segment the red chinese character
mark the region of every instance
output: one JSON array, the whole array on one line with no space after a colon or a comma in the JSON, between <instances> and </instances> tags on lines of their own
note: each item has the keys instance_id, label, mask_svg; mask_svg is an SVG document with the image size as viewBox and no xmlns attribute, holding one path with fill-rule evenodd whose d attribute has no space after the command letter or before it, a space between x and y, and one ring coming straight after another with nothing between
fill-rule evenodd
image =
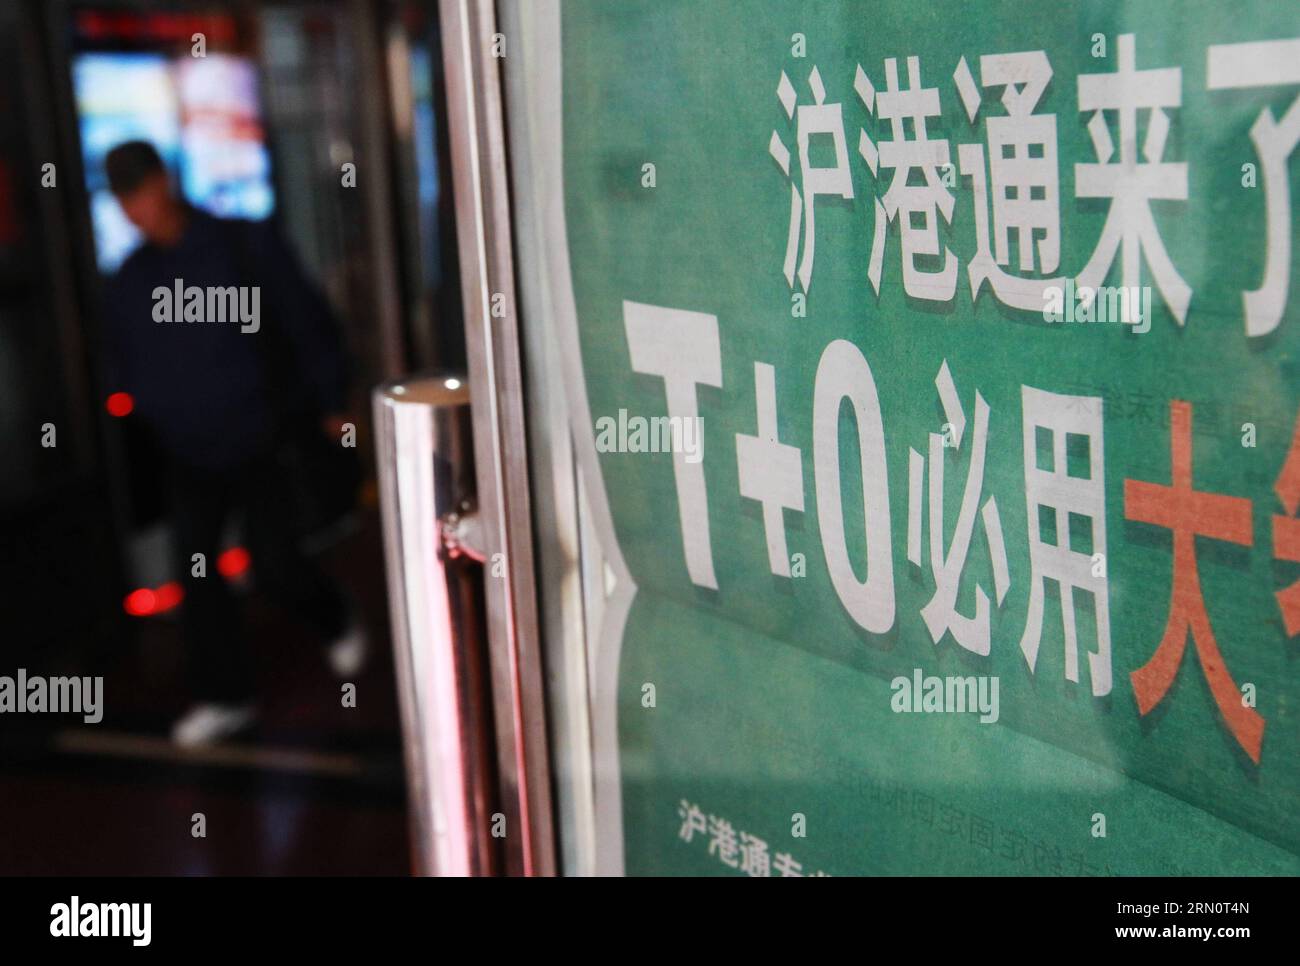
<instances>
[{"instance_id":1,"label":"red chinese character","mask_svg":"<svg viewBox=\"0 0 1300 966\"><path fill-rule=\"evenodd\" d=\"M1194 538L1202 536L1248 546L1253 544L1252 507L1248 499L1194 491L1192 483L1191 403L1176 400L1170 402L1172 482L1170 486L1125 479L1125 518L1164 527L1173 531L1174 554L1171 604L1164 636L1148 663L1130 675L1140 713L1146 715L1163 699L1177 674L1190 629L1205 677L1228 728L1253 762L1258 765L1265 721L1254 709L1244 706L1241 693L1227 669L1212 632L1200 586Z\"/></svg>"},{"instance_id":2,"label":"red chinese character","mask_svg":"<svg viewBox=\"0 0 1300 966\"><path fill-rule=\"evenodd\" d=\"M1294 518L1300 503L1300 418L1298 418L1289 450L1282 469L1275 483L1275 491L1286 510L1287 515L1273 515L1273 542L1275 558L1300 563L1300 519ZM1300 579L1275 594L1282 613L1285 629L1288 637L1300 632Z\"/></svg>"}]
</instances>

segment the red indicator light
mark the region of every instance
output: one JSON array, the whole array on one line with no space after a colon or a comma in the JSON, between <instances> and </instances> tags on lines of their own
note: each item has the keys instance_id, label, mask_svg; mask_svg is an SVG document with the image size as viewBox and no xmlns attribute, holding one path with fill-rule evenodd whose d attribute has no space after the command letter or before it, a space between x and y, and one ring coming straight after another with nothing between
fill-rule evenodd
<instances>
[{"instance_id":1,"label":"red indicator light","mask_svg":"<svg viewBox=\"0 0 1300 966\"><path fill-rule=\"evenodd\" d=\"M247 571L250 565L250 554L244 547L232 547L221 553L218 558L217 567L220 574L227 579L232 579L241 575Z\"/></svg>"},{"instance_id":2,"label":"red indicator light","mask_svg":"<svg viewBox=\"0 0 1300 966\"><path fill-rule=\"evenodd\" d=\"M129 415L134 410L134 400L130 394L123 392L114 392L107 397L106 408L110 415L119 418Z\"/></svg>"},{"instance_id":3,"label":"red indicator light","mask_svg":"<svg viewBox=\"0 0 1300 966\"><path fill-rule=\"evenodd\" d=\"M180 583L174 581L165 584L156 589L140 588L127 595L123 602L124 611L130 616L145 617L157 615L171 610L181 603L184 593Z\"/></svg>"},{"instance_id":4,"label":"red indicator light","mask_svg":"<svg viewBox=\"0 0 1300 966\"><path fill-rule=\"evenodd\" d=\"M128 594L124 601L124 609L130 616L148 616L154 612L155 602L155 595L153 591L143 587Z\"/></svg>"}]
</instances>

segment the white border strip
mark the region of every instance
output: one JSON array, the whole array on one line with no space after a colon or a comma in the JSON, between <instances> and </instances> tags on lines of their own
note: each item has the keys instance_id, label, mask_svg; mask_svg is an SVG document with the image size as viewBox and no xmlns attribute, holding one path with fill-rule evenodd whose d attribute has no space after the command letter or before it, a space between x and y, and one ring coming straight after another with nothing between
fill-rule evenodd
<instances>
[{"instance_id":1,"label":"white border strip","mask_svg":"<svg viewBox=\"0 0 1300 966\"><path fill-rule=\"evenodd\" d=\"M533 5L536 27L537 72L528 86L528 115L536 124L534 164L537 172L539 219L547 243L543 253L549 278L554 327L563 368L575 455L588 498L593 525L613 577L594 648L591 690L596 836L596 875L623 875L624 853L617 706L618 674L623 632L636 589L619 547L595 447L593 423L583 371L565 216L561 12L559 0L539 0Z\"/></svg>"}]
</instances>

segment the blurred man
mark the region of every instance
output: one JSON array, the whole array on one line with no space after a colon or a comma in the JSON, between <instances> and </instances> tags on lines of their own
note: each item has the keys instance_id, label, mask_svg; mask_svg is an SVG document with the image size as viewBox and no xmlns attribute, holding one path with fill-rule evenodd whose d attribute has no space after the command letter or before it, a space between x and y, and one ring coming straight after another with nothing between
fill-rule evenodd
<instances>
[{"instance_id":1,"label":"blurred man","mask_svg":"<svg viewBox=\"0 0 1300 966\"><path fill-rule=\"evenodd\" d=\"M325 300L275 233L267 224L214 218L179 199L156 149L136 140L114 147L105 160L110 189L144 240L107 284L107 340L115 387L133 395L137 412L152 428L169 458L173 550L184 588L182 612L193 706L173 727L173 740L188 746L212 743L243 728L255 718L252 662L235 599L215 567L223 531L233 515L240 515L256 584L313 626L328 644L328 662L339 676L351 676L364 661L366 641L337 587L301 552L294 525L298 496L279 456L306 434L326 435L340 446L345 386L345 365L337 326Z\"/></svg>"}]
</instances>

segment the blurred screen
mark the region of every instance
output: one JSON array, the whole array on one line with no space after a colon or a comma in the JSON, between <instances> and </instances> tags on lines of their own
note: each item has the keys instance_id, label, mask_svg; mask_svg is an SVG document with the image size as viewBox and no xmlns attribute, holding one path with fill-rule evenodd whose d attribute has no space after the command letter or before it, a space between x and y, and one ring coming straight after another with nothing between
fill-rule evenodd
<instances>
[{"instance_id":1,"label":"blurred screen","mask_svg":"<svg viewBox=\"0 0 1300 966\"><path fill-rule=\"evenodd\" d=\"M124 141L140 138L151 140L173 172L185 197L193 204L220 216L263 219L275 208L269 160L259 108L255 66L247 58L221 53L173 58L157 53L127 52L86 52L73 55L73 81L98 263L102 271L112 272L139 242L137 232L125 219L109 190L103 164L107 151Z\"/></svg>"}]
</instances>

